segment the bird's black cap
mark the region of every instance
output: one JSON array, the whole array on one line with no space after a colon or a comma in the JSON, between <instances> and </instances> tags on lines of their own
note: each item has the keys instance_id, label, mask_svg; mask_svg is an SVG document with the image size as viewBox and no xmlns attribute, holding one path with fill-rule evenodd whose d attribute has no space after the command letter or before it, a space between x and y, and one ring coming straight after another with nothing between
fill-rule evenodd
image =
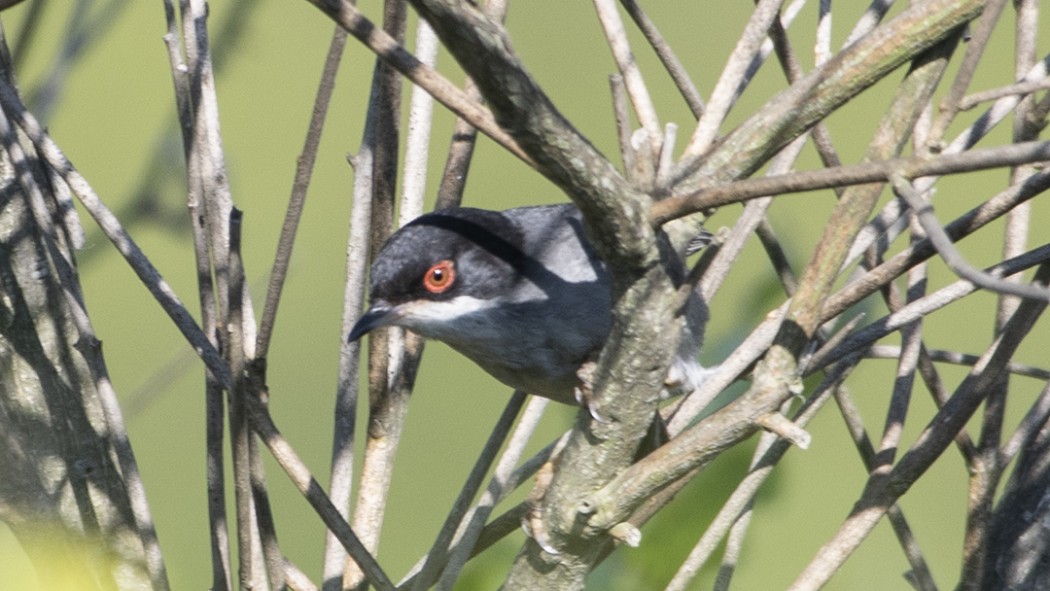
<instances>
[{"instance_id":1,"label":"bird's black cap","mask_svg":"<svg viewBox=\"0 0 1050 591\"><path fill-rule=\"evenodd\" d=\"M522 242L521 229L500 212L469 208L455 208L422 215L393 234L377 254L370 273L370 294L372 305L353 327L347 339L351 343L374 329L396 323L399 318L398 309L405 303L420 300L447 300L466 293L481 297L504 291L531 266L519 246ZM455 266L456 282L446 291L435 292L425 289L423 279L428 270L441 261L450 261Z\"/></svg>"}]
</instances>

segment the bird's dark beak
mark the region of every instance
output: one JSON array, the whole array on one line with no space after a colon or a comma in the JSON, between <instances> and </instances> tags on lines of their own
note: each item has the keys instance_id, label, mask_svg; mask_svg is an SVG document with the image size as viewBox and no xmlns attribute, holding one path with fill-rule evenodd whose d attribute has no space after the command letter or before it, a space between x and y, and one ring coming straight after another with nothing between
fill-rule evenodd
<instances>
[{"instance_id":1,"label":"bird's dark beak","mask_svg":"<svg viewBox=\"0 0 1050 591\"><path fill-rule=\"evenodd\" d=\"M386 326L392 323L397 319L396 308L386 303L377 301L369 308L363 316L359 319L350 332L347 338L347 342L354 342L373 330Z\"/></svg>"}]
</instances>

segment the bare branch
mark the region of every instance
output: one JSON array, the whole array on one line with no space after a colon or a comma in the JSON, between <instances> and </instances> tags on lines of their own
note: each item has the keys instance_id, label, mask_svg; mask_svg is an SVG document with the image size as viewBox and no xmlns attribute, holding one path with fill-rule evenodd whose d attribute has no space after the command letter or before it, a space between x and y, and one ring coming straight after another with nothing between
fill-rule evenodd
<instances>
[{"instance_id":1,"label":"bare branch","mask_svg":"<svg viewBox=\"0 0 1050 591\"><path fill-rule=\"evenodd\" d=\"M931 242L951 269L960 276L980 287L1001 293L1050 301L1050 291L1034 287L1002 280L983 273L965 261L955 248L947 234L939 223L933 216L932 205L919 194L910 183L902 177L895 176L892 181L896 193L908 201L909 205L916 213Z\"/></svg>"},{"instance_id":2,"label":"bare branch","mask_svg":"<svg viewBox=\"0 0 1050 591\"><path fill-rule=\"evenodd\" d=\"M749 505L775 466L791 446L786 440L763 439L756 450L748 473L738 484L696 544L667 587L665 591L683 591L710 557L742 511ZM816 389L796 415L795 423L805 426L830 398L831 393L838 388L856 366L857 359L837 365L835 369Z\"/></svg>"},{"instance_id":3,"label":"bare branch","mask_svg":"<svg viewBox=\"0 0 1050 591\"><path fill-rule=\"evenodd\" d=\"M364 453L352 524L366 547L374 552L378 551L397 451L399 447L419 359L423 349L423 338L393 327L369 338L368 373L369 411ZM375 254L394 230L400 153L401 105L403 80L389 64L377 59L374 63L368 117L375 120L370 193L367 197L371 200L370 250ZM407 26L407 6L395 0L385 0L383 4L383 30L399 43L404 37ZM343 575L343 587L355 588L364 585L364 574L358 564L348 560Z\"/></svg>"},{"instance_id":4,"label":"bare branch","mask_svg":"<svg viewBox=\"0 0 1050 591\"><path fill-rule=\"evenodd\" d=\"M474 151L478 131L464 119L457 117L435 206L436 210L460 205ZM485 9L494 19L503 22L506 16L508 0L485 0ZM470 99L479 103L483 98L472 80L468 79L465 85L465 91Z\"/></svg>"},{"instance_id":5,"label":"bare branch","mask_svg":"<svg viewBox=\"0 0 1050 591\"><path fill-rule=\"evenodd\" d=\"M979 287L967 280L960 280L913 302L877 321L850 336L838 347L827 355L822 363L831 363L848 355L861 351L878 339L928 314L976 291ZM1041 264L1050 257L1050 245L1045 245L990 267L987 273L994 276L1011 275L1037 264Z\"/></svg>"},{"instance_id":6,"label":"bare branch","mask_svg":"<svg viewBox=\"0 0 1050 591\"><path fill-rule=\"evenodd\" d=\"M113 214L103 203L83 176L79 174L52 139L45 132L33 115L26 110L8 84L0 79L0 102L11 117L15 118L19 126L31 139L49 165L56 170L103 232L122 255L208 367L224 385L230 383L229 369L175 293Z\"/></svg>"},{"instance_id":7,"label":"bare branch","mask_svg":"<svg viewBox=\"0 0 1050 591\"><path fill-rule=\"evenodd\" d=\"M450 552L448 562L439 582L438 589L444 591L450 590L458 577L469 556L475 552L486 521L496 505L504 499L522 480L520 475L515 479L515 468L548 403L546 399L533 397L528 403L503 455L498 462L488 486L475 507L465 516L457 533L458 540ZM530 474L534 471L528 471L526 464L521 467Z\"/></svg>"},{"instance_id":8,"label":"bare branch","mask_svg":"<svg viewBox=\"0 0 1050 591\"><path fill-rule=\"evenodd\" d=\"M936 176L1040 162L1050 160L1050 142L1026 142L991 148L970 150L962 153L926 157L914 157L880 161L809 172L794 173L740 181L662 200L652 205L651 216L653 222L660 224L691 213L763 196L802 192L833 187L890 181L895 173L910 178Z\"/></svg>"},{"instance_id":9,"label":"bare branch","mask_svg":"<svg viewBox=\"0 0 1050 591\"><path fill-rule=\"evenodd\" d=\"M977 20L974 30L967 45L965 54L959 70L947 96L941 101L939 114L933 124L930 133L930 138L933 143L939 142L948 126L957 113L958 105L970 83L986 47L992 32L1006 4L1006 0L990 0L989 7L985 9Z\"/></svg>"},{"instance_id":10,"label":"bare branch","mask_svg":"<svg viewBox=\"0 0 1050 591\"><path fill-rule=\"evenodd\" d=\"M394 591L395 587L372 556L363 545L316 480L294 450L282 436L273 422L264 403L258 397L247 397L246 405L256 431L261 439L267 446L274 458L286 473L296 487L307 499L330 531L337 537L365 574L371 584L381 591Z\"/></svg>"},{"instance_id":11,"label":"bare branch","mask_svg":"<svg viewBox=\"0 0 1050 591\"><path fill-rule=\"evenodd\" d=\"M759 50L773 21L778 17L782 0L761 0L741 36L720 78L713 91L708 105L698 123L682 156L682 160L687 161L703 154L708 150L731 107L737 95L736 91L749 65Z\"/></svg>"},{"instance_id":12,"label":"bare branch","mask_svg":"<svg viewBox=\"0 0 1050 591\"><path fill-rule=\"evenodd\" d=\"M371 195L376 118L373 109L368 109L361 147L357 155L350 158L354 168L351 209L347 242L341 330L339 335L347 335L363 312L371 230L372 208ZM331 477L331 496L344 520L349 514L349 506L352 490L358 394L360 341L350 342L341 339L335 401ZM342 590L342 573L348 556L334 533L329 532L326 540L322 587L325 591Z\"/></svg>"},{"instance_id":13,"label":"bare branch","mask_svg":"<svg viewBox=\"0 0 1050 591\"><path fill-rule=\"evenodd\" d=\"M901 65L955 33L960 26L978 15L983 7L982 0L933 0L919 5L914 5L840 53L834 58L767 102L764 107L730 134L700 161L699 155L683 157L678 165L676 178L681 179L674 188L675 193L685 193L747 176L756 170L775 152L854 96Z\"/></svg>"},{"instance_id":14,"label":"bare branch","mask_svg":"<svg viewBox=\"0 0 1050 591\"><path fill-rule=\"evenodd\" d=\"M229 415L239 562L238 577L241 588L272 585L283 586L283 567L279 573L280 579L271 581L270 576L275 574L268 568L257 570L257 566L272 567L272 562L263 556L262 528L258 518L260 509L254 503L252 475L253 465L258 461L251 444L252 435L249 417L245 409L245 400L250 394L247 379L242 298L244 276L240 257L241 227L242 213L236 209L231 212L229 233L230 241L228 246L229 262L228 322L226 326L231 371L233 376Z\"/></svg>"},{"instance_id":15,"label":"bare branch","mask_svg":"<svg viewBox=\"0 0 1050 591\"><path fill-rule=\"evenodd\" d=\"M825 319L830 319L861 299L865 297L893 278L898 276L917 263L934 255L936 251L927 239L911 244L895 256L874 268L862 277L852 282L838 292L829 297L824 309ZM1017 204L1028 200L1050 188L1050 171L1044 171L1002 192L983 204L971 210L946 226L945 231L951 237L956 240L975 231L1012 210Z\"/></svg>"},{"instance_id":16,"label":"bare branch","mask_svg":"<svg viewBox=\"0 0 1050 591\"><path fill-rule=\"evenodd\" d=\"M870 479L868 486L849 517L830 541L824 545L813 560L790 587L792 591L814 590L822 586L868 534L886 511L915 481L943 451L981 403L990 386L1045 308L1047 303L1038 300L1026 299L1017 310L1000 336L995 339L978 364L925 429L917 441L886 476ZM1043 263L1037 271L1035 281L1044 285L1050 280L1050 265Z\"/></svg>"},{"instance_id":17,"label":"bare branch","mask_svg":"<svg viewBox=\"0 0 1050 591\"><path fill-rule=\"evenodd\" d=\"M979 92L968 95L962 98L959 103L959 110L964 111L972 109L984 102L996 100L1005 97L1017 95L1028 95L1050 88L1050 80L1044 79L1042 80L1020 82L1002 87Z\"/></svg>"},{"instance_id":18,"label":"bare branch","mask_svg":"<svg viewBox=\"0 0 1050 591\"><path fill-rule=\"evenodd\" d=\"M638 5L635 0L621 0L621 4L635 22L654 50L678 88L694 116L699 119L704 110L704 103L698 91L685 68L649 17Z\"/></svg>"},{"instance_id":19,"label":"bare branch","mask_svg":"<svg viewBox=\"0 0 1050 591\"><path fill-rule=\"evenodd\" d=\"M871 32L878 24L888 11L893 4L893 0L872 0L871 4L858 20L850 34L848 36L842 47L848 47L864 36Z\"/></svg>"},{"instance_id":20,"label":"bare branch","mask_svg":"<svg viewBox=\"0 0 1050 591\"><path fill-rule=\"evenodd\" d=\"M273 266L269 280L269 285L260 324L256 353L259 358L266 358L281 295L286 279L297 230L305 204L306 197L312 174L329 105L334 88L335 78L346 42L346 32L337 27L330 43L302 151L297 159L296 171Z\"/></svg>"},{"instance_id":21,"label":"bare branch","mask_svg":"<svg viewBox=\"0 0 1050 591\"><path fill-rule=\"evenodd\" d=\"M638 155L632 143L633 127L630 116L625 84L622 76L618 74L612 74L609 78L613 109L625 177L630 182L637 187L646 188L651 187L653 179L642 179L637 177L638 165Z\"/></svg>"},{"instance_id":22,"label":"bare branch","mask_svg":"<svg viewBox=\"0 0 1050 591\"><path fill-rule=\"evenodd\" d=\"M642 126L654 140L652 155L647 153L646 157L657 157L660 153L662 144L657 138L662 138L659 120L640 70L630 48L626 33L615 4L615 0L594 0L595 8L609 46L624 82L635 111Z\"/></svg>"},{"instance_id":23,"label":"bare branch","mask_svg":"<svg viewBox=\"0 0 1050 591\"><path fill-rule=\"evenodd\" d=\"M477 461L472 469L430 550L422 567L414 582L412 589L418 591L424 591L432 585L445 562L454 536L469 508L472 500L475 496L506 438L525 401L527 395L521 391L515 391L495 425Z\"/></svg>"},{"instance_id":24,"label":"bare branch","mask_svg":"<svg viewBox=\"0 0 1050 591\"><path fill-rule=\"evenodd\" d=\"M349 0L343 0L337 4L321 0L308 0L349 33L366 45L415 84L425 89L441 103L531 166L532 162L510 136L500 128L488 110L471 99L453 84L410 54L391 36L365 18Z\"/></svg>"},{"instance_id":25,"label":"bare branch","mask_svg":"<svg viewBox=\"0 0 1050 591\"><path fill-rule=\"evenodd\" d=\"M927 351L931 360L939 362L957 365L973 366L978 360L978 356L959 352L936 349L931 349ZM1004 369L1014 375L1042 380L1050 380L1050 370L1011 361ZM868 349L866 355L872 358L883 359L897 359L901 353L900 347L889 345L875 345Z\"/></svg>"}]
</instances>

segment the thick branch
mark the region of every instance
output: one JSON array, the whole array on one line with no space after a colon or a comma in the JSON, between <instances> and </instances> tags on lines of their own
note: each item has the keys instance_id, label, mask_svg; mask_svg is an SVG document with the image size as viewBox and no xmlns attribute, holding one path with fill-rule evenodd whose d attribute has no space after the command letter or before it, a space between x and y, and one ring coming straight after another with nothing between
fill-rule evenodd
<instances>
[{"instance_id":1,"label":"thick branch","mask_svg":"<svg viewBox=\"0 0 1050 591\"><path fill-rule=\"evenodd\" d=\"M521 147L536 163L540 172L565 191L584 213L591 236L604 259L614 267L638 267L655 262L654 236L648 232L644 208L649 199L630 186L603 155L565 119L527 71L515 53L504 28L473 3L463 0L412 0L412 4L433 27L445 46L469 74L487 101L498 123L511 134Z\"/></svg>"}]
</instances>

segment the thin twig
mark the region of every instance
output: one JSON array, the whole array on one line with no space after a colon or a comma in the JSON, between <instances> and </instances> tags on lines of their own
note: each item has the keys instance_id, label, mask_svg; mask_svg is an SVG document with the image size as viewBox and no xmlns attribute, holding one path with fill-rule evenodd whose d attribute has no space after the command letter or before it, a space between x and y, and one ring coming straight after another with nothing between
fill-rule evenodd
<instances>
[{"instance_id":1,"label":"thin twig","mask_svg":"<svg viewBox=\"0 0 1050 591\"><path fill-rule=\"evenodd\" d=\"M434 209L441 209L457 206L461 203L466 182L476 143L477 129L463 118L457 117L450 143ZM484 9L492 18L500 22L505 20L507 8L507 0L485 0ZM464 91L470 100L481 103L483 98L476 86L469 77L464 86Z\"/></svg>"},{"instance_id":2,"label":"thin twig","mask_svg":"<svg viewBox=\"0 0 1050 591\"><path fill-rule=\"evenodd\" d=\"M237 264L230 256L230 230L239 231L238 213L234 213L222 140L208 27L201 25L207 21L207 8L203 0L182 0L180 4L181 20L181 39L187 75L177 89L187 93L181 106L192 114L192 121L184 121L184 148L188 162L189 183L200 201L192 205L200 208L203 236L214 282L217 339L220 345L228 345L230 337L238 339L237 347L224 347L228 360L241 362L253 357L255 332L254 315L241 278L235 292L230 287L230 264ZM231 396L231 444L234 456L234 474L241 581L254 583L257 570L264 567L250 488L251 451L249 422L242 408L234 408L244 400L243 364L238 373L231 372L224 385ZM231 332L231 303L235 304L239 316L234 336ZM206 292L211 290L210 282L200 281Z\"/></svg>"},{"instance_id":3,"label":"thin twig","mask_svg":"<svg viewBox=\"0 0 1050 591\"><path fill-rule=\"evenodd\" d=\"M855 329L864 318L865 314L858 314L849 320L825 338L819 348L800 357L799 366L800 375L806 376L815 373L817 367L826 367L823 361L829 352L834 350L853 333ZM822 328L822 332L830 332L830 327L826 324Z\"/></svg>"},{"instance_id":4,"label":"thin twig","mask_svg":"<svg viewBox=\"0 0 1050 591\"><path fill-rule=\"evenodd\" d=\"M868 8L860 17L843 44L843 48L850 46L859 39L874 30L881 20L892 6L894 0L873 0Z\"/></svg>"},{"instance_id":5,"label":"thin twig","mask_svg":"<svg viewBox=\"0 0 1050 591\"><path fill-rule=\"evenodd\" d=\"M748 473L737 485L681 565L665 591L683 591L711 556L726 533L755 496L778 462L792 446L786 440L774 440L758 459L758 452L762 447L756 448L756 457ZM806 425L830 398L830 394L837 389L856 366L858 359L838 365L832 373L825 378L795 416L794 421L800 425Z\"/></svg>"},{"instance_id":6,"label":"thin twig","mask_svg":"<svg viewBox=\"0 0 1050 591\"><path fill-rule=\"evenodd\" d=\"M525 504L521 504L486 524L486 520L494 508L531 477L563 447L570 433L564 434L517 467L515 467L547 404L547 399L533 397L529 402L481 498L476 505L465 517L450 552L439 583L439 588L447 588L448 583L454 584L466 562L519 527ZM411 588L426 557L417 562L398 586L399 590ZM520 517L508 528L504 522L515 514Z\"/></svg>"},{"instance_id":7,"label":"thin twig","mask_svg":"<svg viewBox=\"0 0 1050 591\"><path fill-rule=\"evenodd\" d=\"M376 561L373 555L365 548L317 481L311 474L307 466L281 434L274 423L263 400L259 397L248 397L246 402L255 430L275 459L297 488L306 498L330 531L338 538L353 559L360 567L371 584L381 591L394 591L395 587Z\"/></svg>"},{"instance_id":8,"label":"thin twig","mask_svg":"<svg viewBox=\"0 0 1050 591\"><path fill-rule=\"evenodd\" d=\"M15 118L20 128L30 137L42 156L62 177L84 208L92 217L106 236L116 247L154 297L173 321L176 326L213 373L227 385L230 381L229 371L225 363L169 285L112 213L104 204L83 176L76 170L53 140L45 132L33 115L26 110L12 90L4 81L0 80L0 101L5 111Z\"/></svg>"},{"instance_id":9,"label":"thin twig","mask_svg":"<svg viewBox=\"0 0 1050 591\"><path fill-rule=\"evenodd\" d=\"M371 198L375 136L375 115L373 109L368 109L361 146L357 154L349 158L354 171L345 271L341 335L347 335L363 312L371 230L372 203ZM338 376L335 399L330 494L344 520L349 516L350 497L352 493L356 421L358 397L360 341L348 342L341 337ZM347 557L345 549L333 532L328 532L326 539L322 586L325 591L343 590L342 575Z\"/></svg>"},{"instance_id":10,"label":"thin twig","mask_svg":"<svg viewBox=\"0 0 1050 591\"><path fill-rule=\"evenodd\" d=\"M734 101L741 97L758 72L765 63L771 53L776 52L789 81L793 83L803 76L803 72L801 66L788 48L786 31L804 7L807 0L795 0L781 11L779 18L773 20L768 37L763 40L760 49L748 65L735 91Z\"/></svg>"},{"instance_id":11,"label":"thin twig","mask_svg":"<svg viewBox=\"0 0 1050 591\"><path fill-rule=\"evenodd\" d=\"M623 163L624 176L635 186L645 188L652 186L653 179L641 179L637 177L638 165L637 161L638 155L632 142L633 128L631 121L625 85L621 74L611 74L609 80L613 109L619 143L620 152Z\"/></svg>"},{"instance_id":12,"label":"thin twig","mask_svg":"<svg viewBox=\"0 0 1050 591\"><path fill-rule=\"evenodd\" d=\"M901 331L902 349L897 365L893 388L888 406L881 439L877 451L879 464L875 469L892 464L899 445L912 394L919 357L922 347L922 318L902 326ZM920 264L909 270L907 297L904 307L921 299L925 293L926 283L926 264ZM920 231L917 236L923 237Z\"/></svg>"},{"instance_id":13,"label":"thin twig","mask_svg":"<svg viewBox=\"0 0 1050 591\"><path fill-rule=\"evenodd\" d=\"M907 324L974 292L978 289L975 284L967 280L959 280L909 304L856 332L825 357L825 363L832 363L846 356L862 350L880 338L899 329ZM1011 275L1037 264L1041 264L1050 257L1050 243L989 267L987 273L994 275Z\"/></svg>"},{"instance_id":14,"label":"thin twig","mask_svg":"<svg viewBox=\"0 0 1050 591\"><path fill-rule=\"evenodd\" d=\"M818 67L828 62L831 58L831 27L832 25L831 0L820 0L818 7L818 21L816 33L816 38L814 46L814 63Z\"/></svg>"},{"instance_id":15,"label":"thin twig","mask_svg":"<svg viewBox=\"0 0 1050 591\"><path fill-rule=\"evenodd\" d=\"M517 426L495 468L491 479L485 491L474 508L464 517L457 535L458 539L448 555L448 560L438 584L439 591L447 591L452 588L465 564L474 550L483 531L485 523L495 506L517 487L512 485L515 468L539 422L549 401L543 398L533 397L528 403Z\"/></svg>"},{"instance_id":16,"label":"thin twig","mask_svg":"<svg viewBox=\"0 0 1050 591\"><path fill-rule=\"evenodd\" d=\"M230 300L229 307L230 313L229 332L231 369L236 376L232 396L256 396L253 385L264 383L261 376L248 374L248 369L253 363L249 355L253 348L253 320L244 317L247 300L241 238L243 225L243 213L235 208L230 217ZM271 589L286 587L285 562L279 546L273 514L265 481L265 475L262 458L258 450L258 441L254 435L249 435L247 440L248 476L251 498L253 541L258 537L259 555L252 553L255 560L262 560L267 581Z\"/></svg>"},{"instance_id":17,"label":"thin twig","mask_svg":"<svg viewBox=\"0 0 1050 591\"><path fill-rule=\"evenodd\" d=\"M286 558L284 561L284 575L285 581L290 591L318 591L318 588L300 568L292 562Z\"/></svg>"},{"instance_id":18,"label":"thin twig","mask_svg":"<svg viewBox=\"0 0 1050 591\"><path fill-rule=\"evenodd\" d=\"M666 124L664 132L659 143L662 147L657 160L656 175L656 182L658 186L662 185L668 181L672 170L673 162L673 153L676 141L678 126L670 122Z\"/></svg>"},{"instance_id":19,"label":"thin twig","mask_svg":"<svg viewBox=\"0 0 1050 591\"><path fill-rule=\"evenodd\" d=\"M659 120L640 70L631 50L624 27L614 0L593 0L594 5L607 42L620 73L624 80L627 92L640 123L654 141L651 153L643 156L654 159L659 156L662 144L657 138L662 138Z\"/></svg>"},{"instance_id":20,"label":"thin twig","mask_svg":"<svg viewBox=\"0 0 1050 591\"><path fill-rule=\"evenodd\" d=\"M1029 445L1031 441L1045 426L1050 416L1050 381L1044 387L1036 401L1031 405L1015 431L1003 445L1000 451L1000 464L1007 465L1023 450Z\"/></svg>"},{"instance_id":21,"label":"thin twig","mask_svg":"<svg viewBox=\"0 0 1050 591\"><path fill-rule=\"evenodd\" d=\"M992 32L1006 4L1006 0L991 0L978 19L966 47L966 51L955 79L947 95L940 103L940 112L934 121L930 133L930 141L935 143L939 142L945 131L958 112L958 105L970 83L973 77L979 62L983 55Z\"/></svg>"},{"instance_id":22,"label":"thin twig","mask_svg":"<svg viewBox=\"0 0 1050 591\"><path fill-rule=\"evenodd\" d=\"M262 560L269 566L269 561L264 561L261 539L264 535L256 518L258 514L253 498L252 468L255 460L252 456L251 441L253 437L244 400L249 394L246 369L247 365L244 347L242 293L244 277L240 256L241 230L242 213L235 209L230 213L229 244L229 301L226 308L229 312L227 328L228 337L230 366L234 379L230 393L230 426L238 543L239 573L238 578L242 588L268 587L267 582L280 586L281 581L270 581L269 576L273 574L268 568L262 572L257 572L254 567Z\"/></svg>"},{"instance_id":23,"label":"thin twig","mask_svg":"<svg viewBox=\"0 0 1050 591\"><path fill-rule=\"evenodd\" d=\"M454 536L469 508L472 500L475 496L506 438L525 401L527 395L520 390L514 392L496 423L477 460L454 503L426 558L423 566L413 584L412 589L416 591L424 591L432 585L445 562Z\"/></svg>"},{"instance_id":24,"label":"thin twig","mask_svg":"<svg viewBox=\"0 0 1050 591\"><path fill-rule=\"evenodd\" d=\"M267 357L281 295L286 279L298 227L302 214L331 98L335 85L335 79L346 42L346 33L342 28L336 27L328 50L301 153L296 161L296 171L276 252L260 324L255 353L261 360Z\"/></svg>"},{"instance_id":25,"label":"thin twig","mask_svg":"<svg viewBox=\"0 0 1050 591\"><path fill-rule=\"evenodd\" d=\"M263 459L258 450L258 440L253 435L249 440L250 478L254 515L259 538L261 543L261 552L267 577L271 589L279 589L289 584L286 579L287 571L285 561L279 546L274 517L265 478Z\"/></svg>"},{"instance_id":26,"label":"thin twig","mask_svg":"<svg viewBox=\"0 0 1050 591\"><path fill-rule=\"evenodd\" d=\"M415 84L425 89L440 102L530 166L534 166L532 161L509 135L501 129L487 109L471 99L461 90L431 68L427 67L403 48L395 39L364 17L349 0L344 0L336 5L322 0L308 0L348 32L367 46Z\"/></svg>"},{"instance_id":27,"label":"thin twig","mask_svg":"<svg viewBox=\"0 0 1050 591\"><path fill-rule=\"evenodd\" d=\"M422 352L422 337L394 328L370 335L368 362L369 411L364 453L352 524L365 547L374 552L378 550L395 462L419 357ZM400 146L402 79L392 67L380 59L375 59L368 117L375 117L375 138L372 169L370 250L376 253L394 230ZM396 0L385 0L383 4L383 30L399 43L403 40L407 24L407 6ZM343 576L344 587L357 588L364 586L364 573L352 562L347 562Z\"/></svg>"},{"instance_id":28,"label":"thin twig","mask_svg":"<svg viewBox=\"0 0 1050 591\"><path fill-rule=\"evenodd\" d=\"M711 302L724 282L730 270L742 251L747 238L763 224L766 212L774 200L770 195L748 202L729 235L729 239L724 242L700 282L700 292L705 301ZM773 158L769 167L769 175L784 174L792 168L806 143L806 138L798 138ZM794 273L786 266L786 261L780 255L772 244L768 244L767 253L771 253L771 260L787 286L792 282L786 276ZM768 237L763 237L760 231L759 236L765 247ZM794 290L788 287L789 295Z\"/></svg>"},{"instance_id":29,"label":"thin twig","mask_svg":"<svg viewBox=\"0 0 1050 591\"><path fill-rule=\"evenodd\" d=\"M808 591L817 589L825 583L859 544L865 539L888 508L915 483L947 446L981 403L987 390L1045 308L1046 302L1027 298L1020 306L1000 336L995 339L972 372L963 381L946 405L939 411L914 444L887 476L871 481L849 517L790 587L791 591ZM1035 281L1045 285L1050 278L1050 265L1043 263L1036 274Z\"/></svg>"},{"instance_id":30,"label":"thin twig","mask_svg":"<svg viewBox=\"0 0 1050 591\"><path fill-rule=\"evenodd\" d=\"M896 173L911 178L926 177L998 168L1050 160L1050 142L1026 142L991 148L969 150L962 153L944 154L927 158L921 157L901 158L844 166L835 168L742 180L688 194L677 195L655 203L650 215L653 222L659 224L699 211L769 195L778 195L851 185L890 181Z\"/></svg>"},{"instance_id":31,"label":"thin twig","mask_svg":"<svg viewBox=\"0 0 1050 591\"><path fill-rule=\"evenodd\" d=\"M824 308L825 319L832 318L916 264L934 255L936 251L927 239L907 246L904 250L847 285L838 292L830 296ZM975 232L989 223L1004 215L1018 205L1050 188L1050 171L1043 171L1022 183L1012 186L948 224L944 229L954 241Z\"/></svg>"},{"instance_id":32,"label":"thin twig","mask_svg":"<svg viewBox=\"0 0 1050 591\"><path fill-rule=\"evenodd\" d=\"M918 591L936 591L937 587L927 564L899 504L894 504L886 513L905 555L912 567L910 575ZM864 421L848 390L844 386L835 390L835 400L866 471L870 473L879 467L879 459L864 426ZM854 362L857 357L851 357L847 362Z\"/></svg>"},{"instance_id":33,"label":"thin twig","mask_svg":"<svg viewBox=\"0 0 1050 591\"><path fill-rule=\"evenodd\" d=\"M920 342L918 349L918 369L933 400L939 409L946 403L948 396L944 383L933 364L931 357L924 344ZM960 431L956 437L956 443L966 466L973 466L976 455L976 448L965 429ZM896 284L892 283L887 284L887 288L881 290L885 303L892 312L897 312L906 305L898 292ZM921 232L921 228L916 228L912 244Z\"/></svg>"},{"instance_id":34,"label":"thin twig","mask_svg":"<svg viewBox=\"0 0 1050 591\"><path fill-rule=\"evenodd\" d=\"M953 351L949 351L938 349L929 349L927 352L931 360L938 362L966 366L972 366L979 360L979 356ZM1041 380L1050 380L1050 369L1041 368L1016 362L1011 362L1003 369L1013 375ZM871 358L880 359L897 359L901 353L901 347L892 345L875 345L867 350L866 355Z\"/></svg>"},{"instance_id":35,"label":"thin twig","mask_svg":"<svg viewBox=\"0 0 1050 591\"><path fill-rule=\"evenodd\" d=\"M678 89L694 116L698 119L703 113L705 106L700 94L685 68L649 17L641 8L635 0L621 0L621 4L637 25L655 52L676 85Z\"/></svg>"},{"instance_id":36,"label":"thin twig","mask_svg":"<svg viewBox=\"0 0 1050 591\"><path fill-rule=\"evenodd\" d=\"M959 103L958 110L963 111L973 109L981 103L1015 95L1028 95L1050 88L1050 80L1044 79L1042 80L1016 83L1002 87L974 93L966 96L961 99Z\"/></svg>"},{"instance_id":37,"label":"thin twig","mask_svg":"<svg viewBox=\"0 0 1050 591\"><path fill-rule=\"evenodd\" d=\"M896 176L890 179L897 194L906 200L917 215L930 240L946 264L961 277L982 288L1001 293L1016 295L1020 297L1042 299L1050 302L1050 290L1042 289L1037 287L1005 281L982 272L965 260L954 246L951 239L934 216L931 204L916 191L913 185L902 177Z\"/></svg>"},{"instance_id":38,"label":"thin twig","mask_svg":"<svg viewBox=\"0 0 1050 591\"><path fill-rule=\"evenodd\" d=\"M426 192L427 164L429 157L429 144L431 135L434 98L418 86L413 86L410 100L408 129L406 142L402 192L398 225L403 226L423 213L423 205ZM434 67L437 59L438 41L433 29L424 21L418 24L415 47L420 60L428 66Z\"/></svg>"},{"instance_id":39,"label":"thin twig","mask_svg":"<svg viewBox=\"0 0 1050 591\"><path fill-rule=\"evenodd\" d=\"M701 155L707 151L716 137L722 123L733 104L737 89L749 65L757 54L770 27L778 15L783 0L760 0L730 57L712 93L707 106L694 131L690 140L681 157L682 162L688 161Z\"/></svg>"},{"instance_id":40,"label":"thin twig","mask_svg":"<svg viewBox=\"0 0 1050 591\"><path fill-rule=\"evenodd\" d=\"M979 15L984 0L930 0L907 8L894 18L838 54L835 59L807 74L785 90L768 100L762 108L727 135L701 159L699 156L684 158L679 162L675 192L683 193L745 177L755 172L781 147L813 126L858 94L902 65L957 33L962 25Z\"/></svg>"},{"instance_id":41,"label":"thin twig","mask_svg":"<svg viewBox=\"0 0 1050 591\"><path fill-rule=\"evenodd\" d=\"M164 36L174 88L178 118L187 170L187 206L193 240L195 267L202 327L210 344L218 350L217 311L202 206L202 186L199 171L199 161L194 155L192 98L189 88L189 80L181 49L179 29L172 0L164 0L167 29ZM226 591L232 588L229 533L226 510L224 439L225 427L224 387L212 371L205 371L207 493L212 574L212 588L216 591Z\"/></svg>"}]
</instances>

